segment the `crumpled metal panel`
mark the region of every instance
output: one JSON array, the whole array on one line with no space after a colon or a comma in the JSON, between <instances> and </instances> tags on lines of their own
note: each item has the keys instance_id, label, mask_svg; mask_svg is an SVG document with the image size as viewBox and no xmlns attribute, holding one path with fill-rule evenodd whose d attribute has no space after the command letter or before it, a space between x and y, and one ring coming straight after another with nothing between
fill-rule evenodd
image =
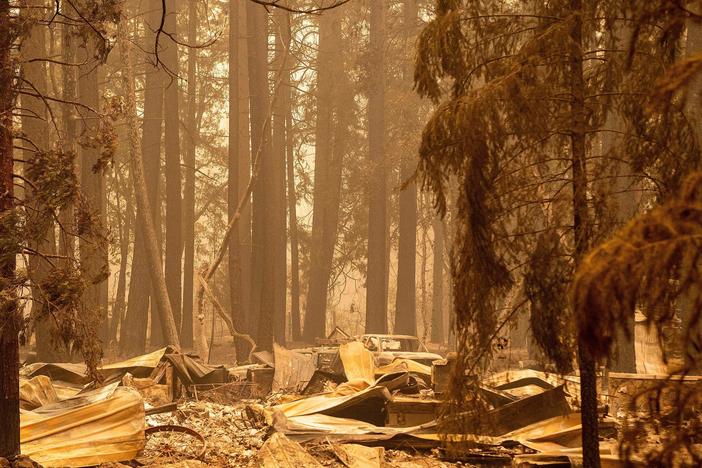
<instances>
[{"instance_id":1,"label":"crumpled metal panel","mask_svg":"<svg viewBox=\"0 0 702 468\"><path fill-rule=\"evenodd\" d=\"M43 407L40 412L36 411L23 412L21 416L20 436L22 453L47 467L63 466L74 467L89 466L112 461L123 461L133 459L144 446L145 418L143 400L136 390L122 387L109 386Z\"/></svg>"}]
</instances>

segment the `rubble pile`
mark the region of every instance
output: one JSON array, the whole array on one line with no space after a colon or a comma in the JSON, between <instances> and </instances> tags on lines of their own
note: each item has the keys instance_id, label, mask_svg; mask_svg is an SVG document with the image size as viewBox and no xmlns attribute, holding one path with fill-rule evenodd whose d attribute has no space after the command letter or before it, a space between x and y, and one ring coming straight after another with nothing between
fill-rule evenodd
<instances>
[{"instance_id":1,"label":"rubble pile","mask_svg":"<svg viewBox=\"0 0 702 468\"><path fill-rule=\"evenodd\" d=\"M121 466L125 464L158 467L219 466L223 467L260 466L299 468L303 466L378 467L384 466L439 467L491 464L499 466L543 466L581 463L581 428L578 408L579 380L577 376L557 376L527 368L494 373L480 383L480 392L490 408L483 416L491 423L478 434L465 434L457 424L453 434L444 423L439 436L438 422L452 364L451 356L426 364L401 354L380 364L369 343L344 339L342 343L292 350L275 345L273 352L253 353L256 362L232 368L205 364L198 357L167 348L102 367L103 383L89 382L83 365L55 363L25 365L20 385L22 405L22 451L43 466ZM617 466L617 421L604 413L600 420L602 459ZM603 377L602 387L610 386L603 409L617 406L612 398L625 392L641 375L610 374ZM461 451L446 452L443 447L442 440L461 441Z\"/></svg>"},{"instance_id":2,"label":"rubble pile","mask_svg":"<svg viewBox=\"0 0 702 468\"><path fill-rule=\"evenodd\" d=\"M222 404L203 401L187 401L179 404L176 411L154 415L146 417L146 424L150 427L173 425L191 428L201 435L207 442L207 448L201 460L209 466L254 466L255 456L264 443L267 433L267 427L247 415L248 404L244 402L235 402L231 404ZM142 463L149 464L163 462L165 458L170 461L193 458L196 453L192 445L199 445L191 436L178 439L184 446L177 447L177 453L164 455L162 448L166 444L174 444L173 440L164 439L154 435L149 437L143 454L139 459Z\"/></svg>"}]
</instances>

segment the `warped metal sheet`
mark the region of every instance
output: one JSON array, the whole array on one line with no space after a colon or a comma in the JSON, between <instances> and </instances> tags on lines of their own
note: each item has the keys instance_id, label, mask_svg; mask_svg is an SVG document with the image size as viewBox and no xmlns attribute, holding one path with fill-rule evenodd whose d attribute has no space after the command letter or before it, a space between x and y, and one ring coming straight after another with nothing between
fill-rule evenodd
<instances>
[{"instance_id":1,"label":"warped metal sheet","mask_svg":"<svg viewBox=\"0 0 702 468\"><path fill-rule=\"evenodd\" d=\"M308 353L301 353L294 350L289 350L274 343L274 374L272 388L273 391L286 390L298 391L311 379L316 369L315 355Z\"/></svg>"},{"instance_id":2,"label":"warped metal sheet","mask_svg":"<svg viewBox=\"0 0 702 468\"><path fill-rule=\"evenodd\" d=\"M347 395L351 395L359 392L370 387L368 383L365 379L355 379L349 381L340 383L334 390L332 393L338 396Z\"/></svg>"},{"instance_id":3,"label":"warped metal sheet","mask_svg":"<svg viewBox=\"0 0 702 468\"><path fill-rule=\"evenodd\" d=\"M286 433L289 438L302 442L329 440L339 443L344 442L390 446L397 444L414 447L430 447L439 445L442 438L438 433L436 421L412 427L384 427L348 418L342 418L321 414L308 415L288 417L278 429ZM573 456L576 460L581 452L582 425L579 412L564 416L560 416L537 422L500 436L475 435L471 434L446 434L442 436L447 440L487 446L511 445L516 443L540 452L532 459L521 460L526 466L544 461L549 464L555 460L563 460ZM616 456L616 448L611 442L600 442L600 451L613 462L617 461ZM613 429L615 423L613 419L608 418L600 422L600 429ZM543 458L538 455L545 454Z\"/></svg>"},{"instance_id":4,"label":"warped metal sheet","mask_svg":"<svg viewBox=\"0 0 702 468\"><path fill-rule=\"evenodd\" d=\"M582 432L581 417L580 413L572 413L565 416L554 417L516 430L500 437L502 439L515 441L525 446L541 452L569 451L581 449ZM613 418L605 418L599 422L600 433L613 429L615 425ZM603 453L611 453L611 445L601 441L600 446Z\"/></svg>"},{"instance_id":5,"label":"warped metal sheet","mask_svg":"<svg viewBox=\"0 0 702 468\"><path fill-rule=\"evenodd\" d=\"M364 421L379 425L384 423L385 417L384 407L386 402L392 398L389 392L384 386L374 386L353 394L339 396L334 393L329 393L318 395L271 407L268 411L270 420L277 411L286 417L309 415L317 413L340 417L352 417L358 421Z\"/></svg>"},{"instance_id":6,"label":"warped metal sheet","mask_svg":"<svg viewBox=\"0 0 702 468\"><path fill-rule=\"evenodd\" d=\"M572 429L581 427L581 418L580 413L573 412L567 415L550 418L515 430L502 436L504 439L521 440L537 439L545 437L549 437L553 434ZM567 444L566 446L570 447L573 445Z\"/></svg>"},{"instance_id":7,"label":"warped metal sheet","mask_svg":"<svg viewBox=\"0 0 702 468\"><path fill-rule=\"evenodd\" d=\"M77 408L104 400L112 396L119 385L119 381L114 383L86 391L82 391L73 396L51 403L47 404L35 409L33 412L39 414L44 414L61 413L73 408Z\"/></svg>"},{"instance_id":8,"label":"warped metal sheet","mask_svg":"<svg viewBox=\"0 0 702 468\"><path fill-rule=\"evenodd\" d=\"M499 436L540 421L553 417L571 414L571 409L566 399L563 384L553 389L509 403L493 410L487 414L486 418L491 424L493 432L487 435Z\"/></svg>"},{"instance_id":9,"label":"warped metal sheet","mask_svg":"<svg viewBox=\"0 0 702 468\"><path fill-rule=\"evenodd\" d=\"M174 348L162 348L151 353L134 357L126 360L104 365L99 369L106 383L118 380L128 372L137 377L148 377L151 372L159 363L166 352ZM49 376L53 382L65 382L77 385L84 385L90 382L84 363L35 363L23 368L21 372L29 378L41 375Z\"/></svg>"},{"instance_id":10,"label":"warped metal sheet","mask_svg":"<svg viewBox=\"0 0 702 468\"><path fill-rule=\"evenodd\" d=\"M293 416L286 419L285 425L280 428L289 436L307 436L354 435L378 435L393 436L399 434L427 433L435 435L437 441L436 428L436 423L433 422L411 427L394 427L380 426L370 423L349 418L344 418L317 413L300 416Z\"/></svg>"},{"instance_id":11,"label":"warped metal sheet","mask_svg":"<svg viewBox=\"0 0 702 468\"><path fill-rule=\"evenodd\" d=\"M90 379L87 376L86 364L82 363L33 363L22 368L20 373L30 378L40 375L48 376L53 382L64 382L80 386L88 383Z\"/></svg>"},{"instance_id":12,"label":"warped metal sheet","mask_svg":"<svg viewBox=\"0 0 702 468\"><path fill-rule=\"evenodd\" d=\"M498 407L503 406L510 403L518 400L519 398L515 396L510 392L499 390L495 388L480 385L480 392L483 397L487 399L493 407Z\"/></svg>"},{"instance_id":13,"label":"warped metal sheet","mask_svg":"<svg viewBox=\"0 0 702 468\"><path fill-rule=\"evenodd\" d=\"M43 375L37 376L31 379L20 379L20 405L22 409L29 410L34 409L43 405L56 402L59 398L53 385L48 377Z\"/></svg>"},{"instance_id":14,"label":"warped metal sheet","mask_svg":"<svg viewBox=\"0 0 702 468\"><path fill-rule=\"evenodd\" d=\"M301 434L305 433L310 434L354 434L387 433L394 434L400 432L407 432L406 428L388 428L348 418L341 418L318 413L314 414L288 417L285 422L285 426L281 428L287 433L295 432Z\"/></svg>"},{"instance_id":15,"label":"warped metal sheet","mask_svg":"<svg viewBox=\"0 0 702 468\"><path fill-rule=\"evenodd\" d=\"M262 350L263 351L258 351L252 354L253 358L260 363L266 365L270 367L275 367L274 355L270 351Z\"/></svg>"},{"instance_id":16,"label":"warped metal sheet","mask_svg":"<svg viewBox=\"0 0 702 468\"><path fill-rule=\"evenodd\" d=\"M339 349L339 354L344 367L344 371L348 381L353 381L358 380L366 382L368 385L372 385L375 380L375 365L373 355L361 342L353 341L340 346Z\"/></svg>"},{"instance_id":17,"label":"warped metal sheet","mask_svg":"<svg viewBox=\"0 0 702 468\"><path fill-rule=\"evenodd\" d=\"M139 367L152 369L156 367L166 353L171 352L173 348L169 347L165 347L150 353L134 357L126 360L104 365L100 368L103 370L124 369L131 369Z\"/></svg>"},{"instance_id":18,"label":"warped metal sheet","mask_svg":"<svg viewBox=\"0 0 702 468\"><path fill-rule=\"evenodd\" d=\"M498 389L518 398L523 398L537 395L560 385L563 385L568 396L579 394L579 389L580 381L579 376L573 375L569 375L561 376L556 374L543 372L530 369L513 369L494 374L483 380L482 384Z\"/></svg>"},{"instance_id":19,"label":"warped metal sheet","mask_svg":"<svg viewBox=\"0 0 702 468\"><path fill-rule=\"evenodd\" d=\"M374 382L373 387L381 386L387 388L389 392L393 392L407 386L409 382L409 374L405 371L401 371L399 372L389 373L381 376Z\"/></svg>"},{"instance_id":20,"label":"warped metal sheet","mask_svg":"<svg viewBox=\"0 0 702 468\"><path fill-rule=\"evenodd\" d=\"M579 378L576 376L560 376L556 374L543 372L531 369L511 369L493 374L483 379L482 383L502 390L507 390L527 385L535 385L545 389L552 388L562 384L567 381L571 381L579 383Z\"/></svg>"},{"instance_id":21,"label":"warped metal sheet","mask_svg":"<svg viewBox=\"0 0 702 468\"><path fill-rule=\"evenodd\" d=\"M46 467L65 466L72 467L89 466L112 461L121 461L133 459L144 446L144 426L145 422L143 400L137 391L123 387L114 389L112 394L96 393L87 398L83 395L82 404L70 403L61 406L62 402L55 403L43 412L22 412L20 432L22 452Z\"/></svg>"},{"instance_id":22,"label":"warped metal sheet","mask_svg":"<svg viewBox=\"0 0 702 468\"><path fill-rule=\"evenodd\" d=\"M379 367L375 369L375 374L380 375L405 371L422 375L431 376L431 367L406 358L397 358L387 365Z\"/></svg>"},{"instance_id":23,"label":"warped metal sheet","mask_svg":"<svg viewBox=\"0 0 702 468\"><path fill-rule=\"evenodd\" d=\"M179 379L186 385L199 384L220 384L228 382L229 378L229 371L223 366L217 366L206 364L188 355L179 353L168 353L163 356L164 360L169 362L173 367Z\"/></svg>"},{"instance_id":24,"label":"warped metal sheet","mask_svg":"<svg viewBox=\"0 0 702 468\"><path fill-rule=\"evenodd\" d=\"M412 427L387 427L361 421L355 419L338 417L322 414L307 415L290 417L286 419L283 426L279 426L278 429L284 431L288 437L299 441L322 440L326 439L343 442L373 443L390 439L401 436L405 436L415 440L415 445L436 446L439 442L439 437L436 431L436 426L434 422Z\"/></svg>"}]
</instances>

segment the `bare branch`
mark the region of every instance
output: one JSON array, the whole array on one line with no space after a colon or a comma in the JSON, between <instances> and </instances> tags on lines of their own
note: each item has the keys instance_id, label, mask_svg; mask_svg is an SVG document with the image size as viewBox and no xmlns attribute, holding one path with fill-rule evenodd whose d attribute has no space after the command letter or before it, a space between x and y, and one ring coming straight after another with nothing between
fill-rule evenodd
<instances>
[{"instance_id":1,"label":"bare branch","mask_svg":"<svg viewBox=\"0 0 702 468\"><path fill-rule=\"evenodd\" d=\"M264 6L269 11L270 8L277 8L291 13L310 14L318 14L341 6L349 2L349 0L335 0L331 5L308 8L299 8L291 7L283 3L279 0L249 0L255 3Z\"/></svg>"}]
</instances>

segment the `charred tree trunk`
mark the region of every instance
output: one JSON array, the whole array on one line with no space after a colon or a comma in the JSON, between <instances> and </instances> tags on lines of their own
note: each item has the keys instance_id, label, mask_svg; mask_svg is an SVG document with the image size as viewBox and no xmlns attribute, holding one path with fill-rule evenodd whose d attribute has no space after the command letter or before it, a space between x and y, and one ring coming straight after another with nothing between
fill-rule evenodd
<instances>
[{"instance_id":1,"label":"charred tree trunk","mask_svg":"<svg viewBox=\"0 0 702 468\"><path fill-rule=\"evenodd\" d=\"M285 167L287 179L288 224L291 258L291 278L290 287L291 307L290 311L291 321L291 333L293 341L300 341L301 335L300 294L298 233L296 205L297 199L295 185L295 176L293 142L292 105L292 89L290 81L290 74L289 65L286 64L281 81L281 98L284 111L285 139ZM286 14L286 22L282 25L285 44L289 47L291 39L291 28L290 17ZM286 54L286 61L289 61L289 50Z\"/></svg>"},{"instance_id":2,"label":"charred tree trunk","mask_svg":"<svg viewBox=\"0 0 702 468\"><path fill-rule=\"evenodd\" d=\"M325 14L319 18L319 34L317 68L317 77L315 149L313 214L310 256L310 265L304 329L304 339L308 342L314 342L315 337L325 337L327 294L329 278L322 249L324 235L323 231L326 203L329 197L329 178L331 155L331 134L333 86L332 56L334 52L332 41L333 26L329 15Z\"/></svg>"},{"instance_id":3,"label":"charred tree trunk","mask_svg":"<svg viewBox=\"0 0 702 468\"><path fill-rule=\"evenodd\" d=\"M3 428L0 432L0 457L11 458L20 453L19 406L19 344L18 337L21 320L15 297L15 261L16 251L4 248L0 256L0 288L3 294L0 304L0 313L4 326L0 328L0 405L0 420L3 424ZM13 170L12 114L14 103L14 92L12 88L14 77L12 62L10 57L13 36L9 2L0 2L0 212L6 220L14 209ZM0 237L13 237L12 225L4 223L0 226Z\"/></svg>"},{"instance_id":4,"label":"charred tree trunk","mask_svg":"<svg viewBox=\"0 0 702 468\"><path fill-rule=\"evenodd\" d=\"M398 252L398 269L394 333L410 335L415 335L417 330L416 315L416 247L417 205L416 197L417 193L416 183L412 182L400 193L399 239ZM407 157L402 162L401 177L404 182L412 177L415 166Z\"/></svg>"},{"instance_id":5,"label":"charred tree trunk","mask_svg":"<svg viewBox=\"0 0 702 468\"><path fill-rule=\"evenodd\" d=\"M386 259L388 255L387 186L386 164L384 152L384 141L385 131L384 84L385 10L385 2L381 0L372 0L370 8L370 50L368 96L368 132L371 172L368 183L368 202L369 208L368 231L367 275L366 282L367 291L366 298L366 333L387 333L387 276Z\"/></svg>"},{"instance_id":6,"label":"charred tree trunk","mask_svg":"<svg viewBox=\"0 0 702 468\"><path fill-rule=\"evenodd\" d=\"M177 329L180 329L181 317L182 289L181 285L182 275L182 228L181 169L179 118L179 72L178 45L172 40L163 37L161 42L163 46L163 57L164 65L172 76L166 87L164 95L165 174L166 184L166 210L165 275L170 303ZM164 30L173 37L177 37L177 12L175 0L167 0ZM157 345L161 343L151 343Z\"/></svg>"},{"instance_id":7,"label":"charred tree trunk","mask_svg":"<svg viewBox=\"0 0 702 468\"><path fill-rule=\"evenodd\" d=\"M399 224L398 269L394 333L413 335L417 334L416 315L416 247L417 215L417 184L412 180L417 164L415 156L417 153L415 148L406 148L402 153L400 164L400 183L402 187L399 196ZM405 44L408 60L412 55L409 49L414 46L412 39L417 19L417 6L415 0L404 0L404 26L405 32ZM409 89L412 85L413 79L412 69L408 61L403 68L403 80ZM413 108L404 110L403 121L411 125Z\"/></svg>"},{"instance_id":8,"label":"charred tree trunk","mask_svg":"<svg viewBox=\"0 0 702 468\"><path fill-rule=\"evenodd\" d=\"M126 94L125 113L127 117L128 130L129 134L131 171L137 209L138 223L144 237L149 275L153 285L155 299L161 317L162 331L166 344L180 347L178 331L170 305L164 276L161 266L160 255L154 220L149 215L151 209L144 171L141 149L139 142L133 66L131 56L131 46L124 36L124 30L119 30L122 35L120 52L122 67L125 71L124 75Z\"/></svg>"},{"instance_id":9,"label":"charred tree trunk","mask_svg":"<svg viewBox=\"0 0 702 468\"><path fill-rule=\"evenodd\" d=\"M428 253L427 254L428 238L428 227L427 223L422 223L421 228L421 234L419 242L421 246L420 277L420 305L419 312L421 319L421 339L423 342L427 341L430 330L430 318L427 313L427 268L426 268ZM419 331L415 335L420 336ZM396 321L397 323L397 317L395 317Z\"/></svg>"},{"instance_id":10,"label":"charred tree trunk","mask_svg":"<svg viewBox=\"0 0 702 468\"><path fill-rule=\"evenodd\" d=\"M228 83L229 98L228 105L229 126L228 131L228 196L227 200L228 222L231 220L239 200L239 193L240 167L239 163L240 111L239 83L240 79L239 46L239 40L240 30L239 26L241 6L238 0L229 0L229 36L228 41L229 49L228 64L229 68ZM233 325L240 331L244 331L245 313L241 305L241 259L242 255L240 242L239 227L233 231L229 239L228 254L229 287L230 297L230 313ZM242 344L238 344L236 348L237 361L245 351Z\"/></svg>"},{"instance_id":11,"label":"charred tree trunk","mask_svg":"<svg viewBox=\"0 0 702 468\"><path fill-rule=\"evenodd\" d=\"M273 171L270 126L266 125L267 113L269 106L268 63L267 59L268 47L268 17L266 9L249 1L247 5L247 14L249 45L249 77L251 128L251 148L261 147L260 174L254 181L252 215L252 244L251 312L250 329L255 330L255 341L261 349L272 349L274 331L273 326L275 299L275 288L269 283L275 279L275 256L273 242L272 196L271 185Z\"/></svg>"},{"instance_id":12,"label":"charred tree trunk","mask_svg":"<svg viewBox=\"0 0 702 468\"><path fill-rule=\"evenodd\" d=\"M193 346L193 317L194 295L195 255L195 175L196 153L199 136L199 127L197 123L197 71L198 49L194 47L188 48L187 93L188 98L187 105L187 147L185 155L185 176L183 206L183 229L184 251L182 323L181 330L181 342L184 347L189 348ZM198 13L196 0L188 0L188 44L197 44Z\"/></svg>"},{"instance_id":13,"label":"charred tree trunk","mask_svg":"<svg viewBox=\"0 0 702 468\"><path fill-rule=\"evenodd\" d=\"M247 10L241 2L230 0L229 72L229 140L228 175L228 222L231 222L236 212L243 187L247 186L250 173L250 158L248 124L248 72L246 39L246 16ZM251 242L251 214L249 205L247 204L236 227L229 240L229 254L228 258L230 295L230 314L235 329L241 332L249 330L247 323L249 317ZM246 354L246 344L236 340L237 359Z\"/></svg>"},{"instance_id":14,"label":"charred tree trunk","mask_svg":"<svg viewBox=\"0 0 702 468\"><path fill-rule=\"evenodd\" d=\"M103 282L107 280L107 245L103 239L105 195L103 171L100 167L100 149L94 146L82 145L79 150L80 160L80 180L83 210L87 210L92 220L98 223L89 228L96 234L89 239L82 238L79 243L80 259L81 266L88 278L89 283L83 295L82 306L84 316L98 320L98 334L103 341L107 335L107 312L103 305ZM98 66L94 59L96 37L90 32L86 31L84 39L78 46L77 60L81 65L78 70L78 101L96 112L81 108L79 122L79 136L84 137L96 136L99 131L99 94Z\"/></svg>"},{"instance_id":15,"label":"charred tree trunk","mask_svg":"<svg viewBox=\"0 0 702 468\"><path fill-rule=\"evenodd\" d=\"M300 307L299 250L297 218L297 199L295 181L295 169L294 165L295 159L292 141L292 134L293 128L291 116L289 112L286 117L287 149L287 193L289 222L289 234L291 258L291 307L292 341L298 341L302 339ZM288 95L288 109L290 100ZM291 93L290 88L287 93Z\"/></svg>"},{"instance_id":16,"label":"charred tree trunk","mask_svg":"<svg viewBox=\"0 0 702 468\"><path fill-rule=\"evenodd\" d=\"M444 279L443 275L444 267L444 229L442 220L436 216L433 221L433 259L432 282L432 305L431 328L431 343L444 343L445 339L444 334L443 299L444 297L443 286Z\"/></svg>"},{"instance_id":17,"label":"charred tree trunk","mask_svg":"<svg viewBox=\"0 0 702 468\"><path fill-rule=\"evenodd\" d=\"M113 183L125 191L124 198L124 210L122 211L118 201L117 213L120 253L120 262L115 300L112 309L109 336L111 341L116 340L120 325L124 323L124 314L126 306L126 273L128 262L130 238L133 222L134 213L129 185L123 179L119 177L119 171L116 172Z\"/></svg>"},{"instance_id":18,"label":"charred tree trunk","mask_svg":"<svg viewBox=\"0 0 702 468\"><path fill-rule=\"evenodd\" d=\"M573 19L570 31L571 47L570 60L571 112L571 143L573 206L573 220L575 244L574 258L576 268L589 248L590 238L590 223L587 197L588 183L587 166L585 87L582 48L583 41L582 20L583 9L582 0L571 0L571 8ZM578 336L578 358L580 373L580 384L583 460L583 467L596 468L600 466L598 430L596 374L596 361L589 351L583 336Z\"/></svg>"},{"instance_id":19,"label":"charred tree trunk","mask_svg":"<svg viewBox=\"0 0 702 468\"><path fill-rule=\"evenodd\" d=\"M329 12L320 18L317 82L317 105L315 145L314 194L312 235L311 241L309 281L303 338L312 343L316 337L324 337L326 329L327 303L332 267L334 248L337 238L343 152L341 140L337 140L337 131L342 125L340 98L342 93L343 63L338 56L341 45L341 19L338 12Z\"/></svg>"},{"instance_id":20,"label":"charred tree trunk","mask_svg":"<svg viewBox=\"0 0 702 468\"><path fill-rule=\"evenodd\" d=\"M123 326L126 312L127 290L127 270L130 263L130 252L133 240L132 235L135 214L131 186L127 181L129 175L116 168L112 174L112 190L116 192L116 208L115 213L118 225L119 241L119 254L120 262L114 301L111 308L109 337L114 350L119 354L119 345L120 331ZM123 148L118 166L124 164L128 169L129 156L128 152L129 142L129 135L127 130L122 130L119 134L120 138L119 145ZM135 2L128 1L124 3L123 18L129 18L135 14ZM138 20L129 21L124 19L122 24L135 38L138 27ZM126 94L127 90L122 82L121 93ZM124 201L124 210L120 205L120 193ZM119 66L119 57L117 57L117 66Z\"/></svg>"},{"instance_id":21,"label":"charred tree trunk","mask_svg":"<svg viewBox=\"0 0 702 468\"><path fill-rule=\"evenodd\" d=\"M252 177L255 163L250 143L251 141L249 75L248 56L248 20L246 8L240 8L239 28L240 27L238 60L239 64L239 103L240 107L239 120L239 183L240 193L244 192ZM240 274L241 294L240 298L242 313L242 327L246 333L252 333L252 308L251 304L252 282L252 213L250 194L248 200L242 207L237 225L240 245Z\"/></svg>"},{"instance_id":22,"label":"charred tree trunk","mask_svg":"<svg viewBox=\"0 0 702 468\"><path fill-rule=\"evenodd\" d=\"M271 195L272 201L270 208L272 218L271 233L274 269L273 284L274 300L273 304L274 338L277 343L286 343L287 263L286 214L286 153L287 143L286 124L287 116L290 112L289 101L290 83L290 72L288 59L288 49L290 45L290 36L289 32L290 14L282 9L276 9L274 13L275 49L274 70L282 70L280 85L275 89L276 96L273 107L272 163L271 186Z\"/></svg>"},{"instance_id":23,"label":"charred tree trunk","mask_svg":"<svg viewBox=\"0 0 702 468\"><path fill-rule=\"evenodd\" d=\"M158 218L157 211L159 196L159 175L163 111L163 75L158 69L147 62L145 67L143 120L141 142L141 150L145 180L151 209L151 217L158 233ZM146 345L150 293L152 289L146 251L146 243L142 229L135 223L133 262L132 260L126 317L124 321L130 325L121 329L120 336L120 352L125 355L132 355L144 352ZM148 13L144 16L145 35L143 40L145 51L155 40L155 35L149 25L158 23L160 15L160 2L156 0L149 0ZM161 327L155 299L151 303L151 322L152 336L157 329L159 335ZM143 215L137 212L137 220Z\"/></svg>"}]
</instances>

